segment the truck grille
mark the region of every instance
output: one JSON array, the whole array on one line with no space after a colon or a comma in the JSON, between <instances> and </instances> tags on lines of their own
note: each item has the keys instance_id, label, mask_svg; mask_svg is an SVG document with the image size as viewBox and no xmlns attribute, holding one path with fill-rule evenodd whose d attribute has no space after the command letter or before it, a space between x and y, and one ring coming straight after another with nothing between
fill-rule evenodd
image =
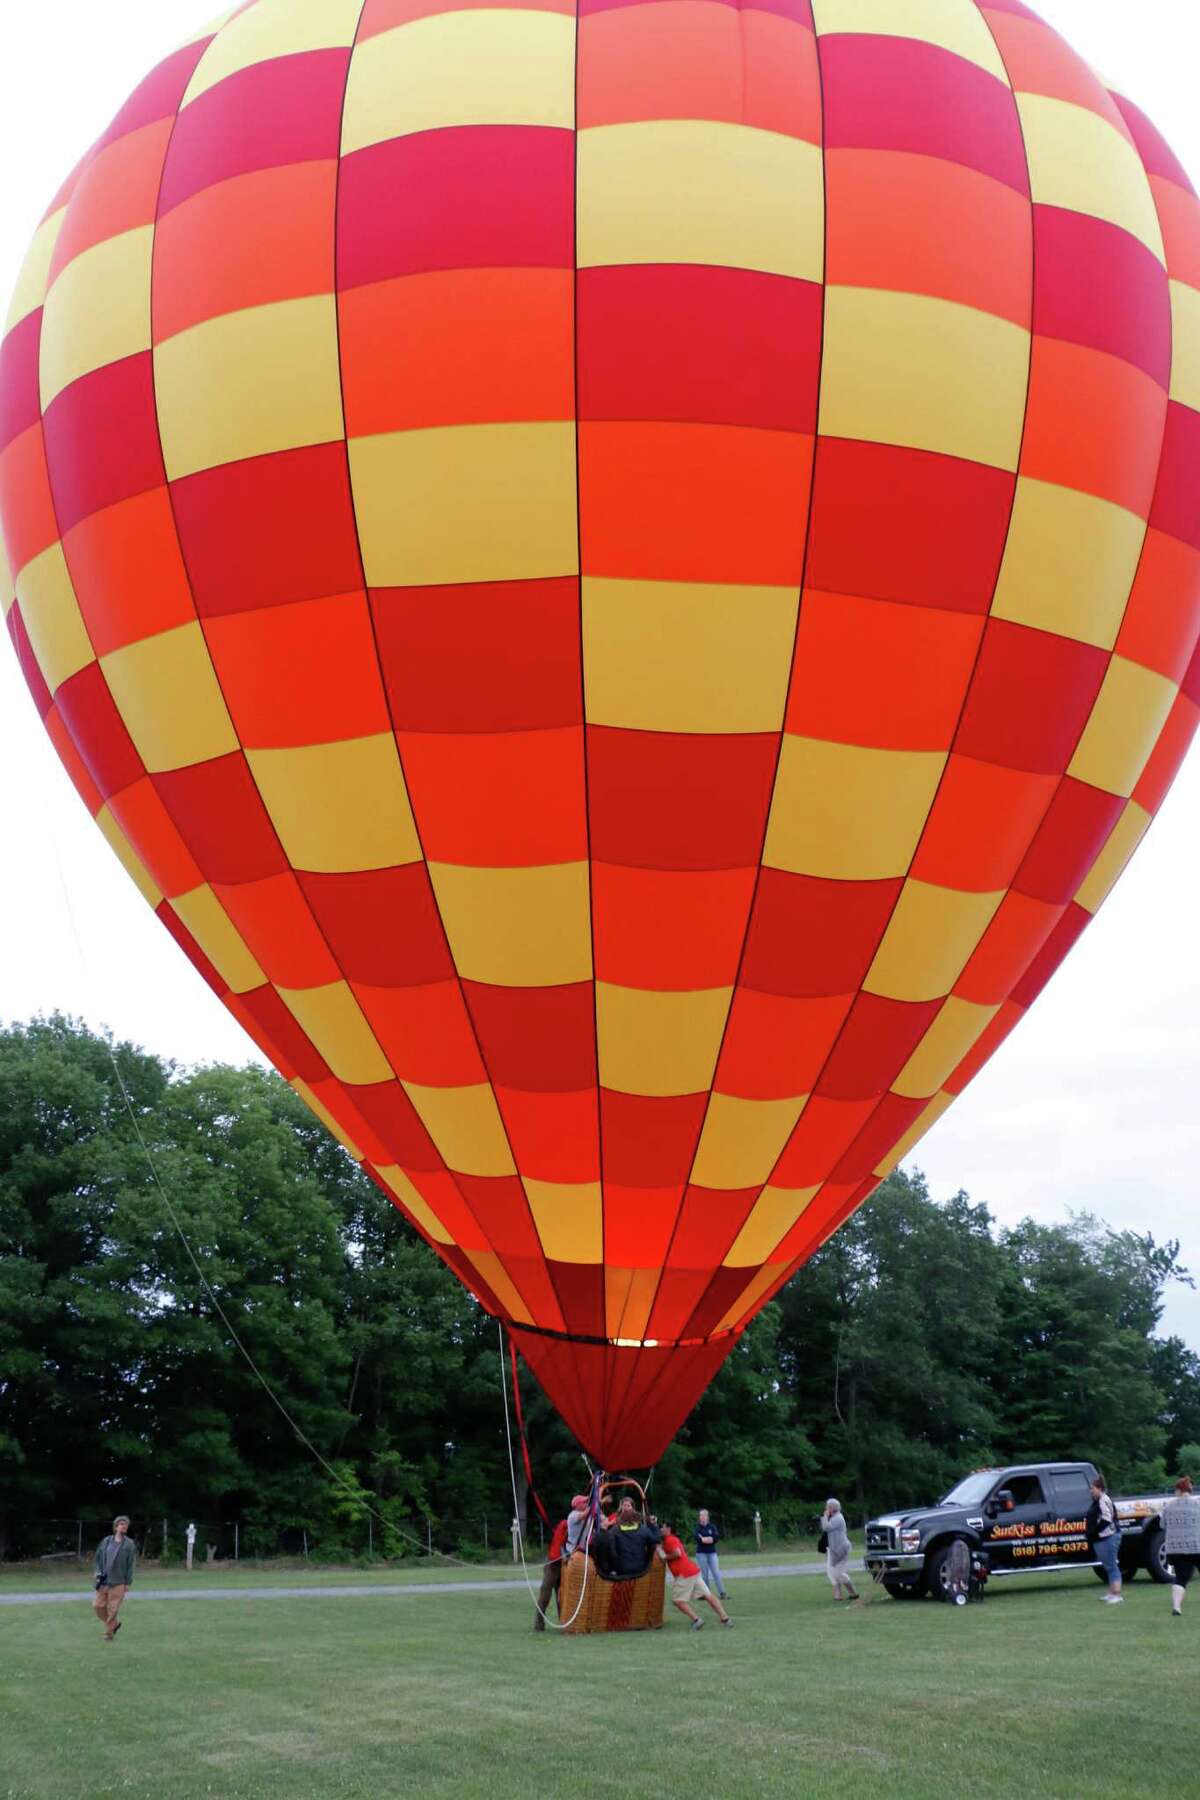
<instances>
[{"instance_id":1,"label":"truck grille","mask_svg":"<svg viewBox=\"0 0 1200 1800\"><path fill-rule=\"evenodd\" d=\"M866 1533L866 1543L868 1550L889 1550L894 1547L892 1530L888 1527L874 1526L868 1526Z\"/></svg>"}]
</instances>

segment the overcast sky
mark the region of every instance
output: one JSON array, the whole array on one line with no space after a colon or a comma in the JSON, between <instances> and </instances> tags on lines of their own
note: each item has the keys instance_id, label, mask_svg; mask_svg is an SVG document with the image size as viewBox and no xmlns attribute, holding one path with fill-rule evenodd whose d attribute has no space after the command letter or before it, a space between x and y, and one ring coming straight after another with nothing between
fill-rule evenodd
<instances>
[{"instance_id":1,"label":"overcast sky","mask_svg":"<svg viewBox=\"0 0 1200 1800\"><path fill-rule=\"evenodd\" d=\"M940 1197L964 1187L1005 1223L1091 1210L1115 1226L1177 1237L1200 1275L1200 938L1196 902L1200 889L1200 751L1196 752L1126 876L1033 1012L919 1149L916 1159ZM183 1062L248 1059L254 1049L150 914L83 811L41 728L14 661L0 645L0 807L5 855L0 889L0 1019L62 1008ZM61 181L147 69L205 23L205 0L41 0L37 6L0 5L0 316L37 220ZM1193 173L1200 179L1200 120L1195 85L1200 59L1200 18L1188 0L1044 0L1040 10L1110 82L1150 113ZM1175 1289L1165 1323L1200 1349L1200 1295Z\"/></svg>"}]
</instances>

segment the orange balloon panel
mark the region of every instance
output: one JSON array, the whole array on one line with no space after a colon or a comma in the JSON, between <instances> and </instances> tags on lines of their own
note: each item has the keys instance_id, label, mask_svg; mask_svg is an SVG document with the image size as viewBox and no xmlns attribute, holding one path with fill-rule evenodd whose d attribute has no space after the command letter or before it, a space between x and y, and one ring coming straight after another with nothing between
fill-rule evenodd
<instances>
[{"instance_id":1,"label":"orange balloon panel","mask_svg":"<svg viewBox=\"0 0 1200 1800\"><path fill-rule=\"evenodd\" d=\"M154 909L247 1031L519 1345L584 1444L606 1466L653 1462L754 1313L911 1148L1020 1019L1121 874L1188 749L1200 699L1200 206L1163 139L1018 0L530 0L252 0L153 72L62 191L37 234L7 322L0 371L0 491L9 632L50 736L100 827Z\"/></svg>"}]
</instances>

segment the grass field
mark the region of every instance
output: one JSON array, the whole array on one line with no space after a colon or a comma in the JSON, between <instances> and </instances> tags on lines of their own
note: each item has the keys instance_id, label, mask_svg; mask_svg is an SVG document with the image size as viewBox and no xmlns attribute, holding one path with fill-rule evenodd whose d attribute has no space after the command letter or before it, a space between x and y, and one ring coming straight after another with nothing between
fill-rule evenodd
<instances>
[{"instance_id":1,"label":"grass field","mask_svg":"<svg viewBox=\"0 0 1200 1800\"><path fill-rule=\"evenodd\" d=\"M692 1634L673 1610L663 1633L568 1639L529 1631L531 1607L517 1594L174 1603L130 1600L121 1638L106 1646L87 1607L0 1608L0 1795L10 1800L119 1795L149 1800L428 1796L459 1800L593 1796L806 1797L1113 1796L1161 1795L1193 1785L1200 1668L1200 1608L1174 1622L1167 1591L1139 1580L1120 1609L1099 1605L1100 1585L1088 1574L997 1585L985 1605L960 1609L875 1599L862 1611L836 1608L824 1580L799 1577L729 1583L736 1630Z\"/></svg>"}]
</instances>

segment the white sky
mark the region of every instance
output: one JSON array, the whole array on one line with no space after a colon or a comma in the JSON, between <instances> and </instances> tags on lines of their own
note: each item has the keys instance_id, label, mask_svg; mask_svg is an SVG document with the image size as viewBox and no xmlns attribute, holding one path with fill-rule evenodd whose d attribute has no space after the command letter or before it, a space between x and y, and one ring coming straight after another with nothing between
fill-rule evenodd
<instances>
[{"instance_id":1,"label":"white sky","mask_svg":"<svg viewBox=\"0 0 1200 1800\"><path fill-rule=\"evenodd\" d=\"M1187 1258L1200 1275L1200 959L1197 954L1197 896L1200 892L1200 750L1183 774L1131 869L1030 1016L920 1148L917 1158L940 1197L964 1187L1004 1222L1092 1210L1114 1225L1180 1238ZM254 1049L151 915L89 821L43 733L13 658L0 646L0 818L7 855L0 885L0 1018L20 1018L60 1007L184 1062L252 1057ZM0 313L4 310L29 238L56 188L145 71L205 22L205 0L40 0L40 5L0 8ZM1200 15L1187 0L1042 0L1041 11L1093 65L1152 116L1195 177L1200 179L1200 115L1194 89L1200 58ZM1200 1296L1176 1288L1164 1323L1200 1349Z\"/></svg>"}]
</instances>

